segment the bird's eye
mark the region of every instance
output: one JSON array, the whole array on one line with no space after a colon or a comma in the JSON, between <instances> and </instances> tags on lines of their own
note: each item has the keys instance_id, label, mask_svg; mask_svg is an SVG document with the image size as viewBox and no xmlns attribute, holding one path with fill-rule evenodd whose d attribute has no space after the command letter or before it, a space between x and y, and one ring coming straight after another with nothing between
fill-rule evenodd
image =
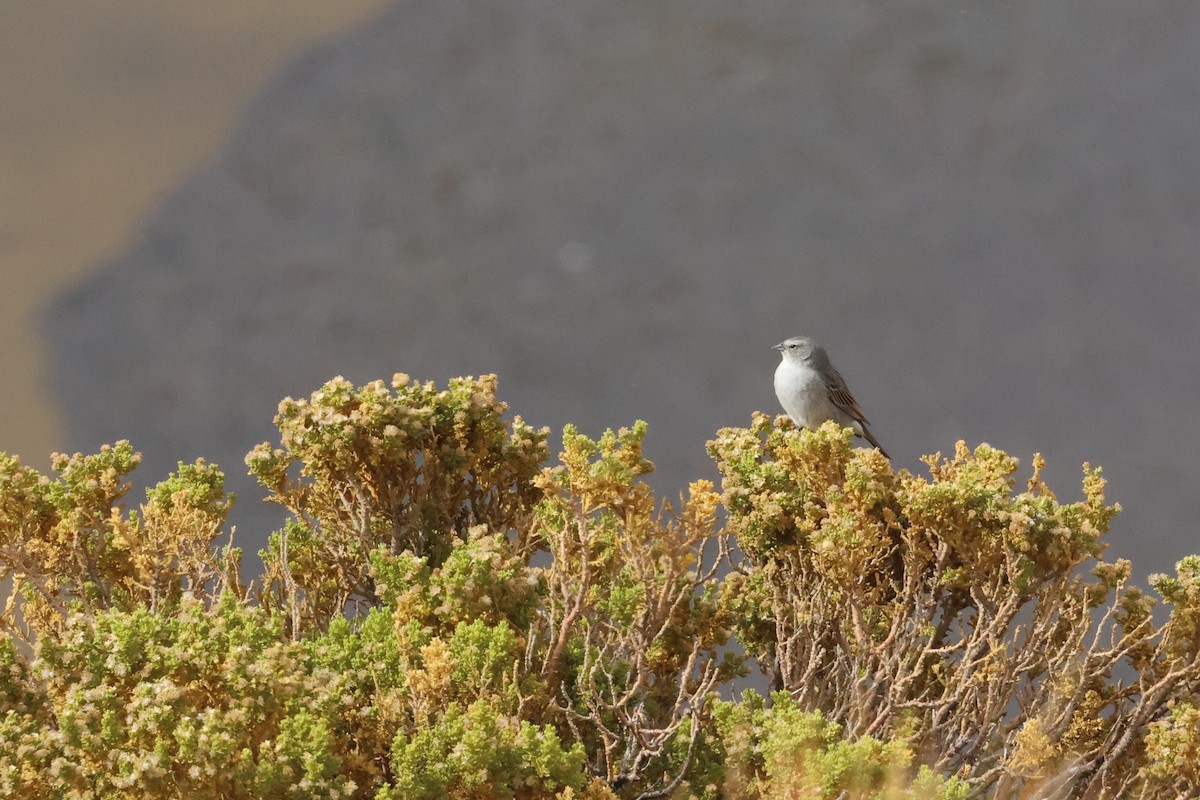
<instances>
[{"instance_id":1,"label":"bird's eye","mask_svg":"<svg viewBox=\"0 0 1200 800\"><path fill-rule=\"evenodd\" d=\"M790 344L788 346L789 349L795 349L797 345L794 343Z\"/></svg>"}]
</instances>

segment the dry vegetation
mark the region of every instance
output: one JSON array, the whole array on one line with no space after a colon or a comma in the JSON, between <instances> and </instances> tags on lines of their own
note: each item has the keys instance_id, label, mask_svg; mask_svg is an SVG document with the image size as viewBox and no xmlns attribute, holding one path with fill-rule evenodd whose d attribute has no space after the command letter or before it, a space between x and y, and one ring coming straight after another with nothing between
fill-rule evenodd
<instances>
[{"instance_id":1,"label":"dry vegetation","mask_svg":"<svg viewBox=\"0 0 1200 800\"><path fill-rule=\"evenodd\" d=\"M723 429L708 446L722 474L722 490L697 480L676 505L662 504L644 484L643 424L592 440L568 427L557 463L551 466L546 432L504 417L494 378L453 380L445 390L399 377L358 387L336 378L306 399L281 403L279 446L261 445L247 456L248 466L288 514L262 554L262 575L243 585L240 552L228 539L223 474L206 463L183 464L133 509L125 493L138 457L125 441L89 456L57 457L49 477L0 456L0 564L9 594L0 625L0 795L27 798L915 798L1104 798L1189 796L1200 792L1200 557L1184 558L1174 576L1151 576L1153 596L1131 585L1132 566L1102 561L1103 537L1114 514L1098 471L1085 468L1083 501L1061 504L1041 481L1039 458L1023 492L1015 487L1016 460L985 445L927 459L928 476L894 470L877 451L852 449L850 433L830 425L811 433L759 414L746 429ZM775 692L729 694L730 681L761 666Z\"/></svg>"}]
</instances>

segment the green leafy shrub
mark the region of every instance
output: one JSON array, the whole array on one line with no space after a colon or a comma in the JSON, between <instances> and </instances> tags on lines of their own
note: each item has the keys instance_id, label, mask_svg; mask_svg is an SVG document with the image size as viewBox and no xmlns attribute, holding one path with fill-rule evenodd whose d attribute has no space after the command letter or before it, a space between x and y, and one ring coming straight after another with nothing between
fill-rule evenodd
<instances>
[{"instance_id":1,"label":"green leafy shrub","mask_svg":"<svg viewBox=\"0 0 1200 800\"><path fill-rule=\"evenodd\" d=\"M132 609L144 604L155 609L188 593L211 591L213 581L237 591L240 551L230 546L218 551L213 549L234 499L225 495L223 473L200 460L190 466L181 462L178 471L149 491L140 513L125 514L121 502L130 485L126 478L142 460L127 440L88 456L54 454L52 464L59 477L53 479L21 465L15 457L0 453L0 579L12 580L1 623L28 643L37 633L53 633L73 610L89 615L108 608Z\"/></svg>"},{"instance_id":2,"label":"green leafy shrub","mask_svg":"<svg viewBox=\"0 0 1200 800\"><path fill-rule=\"evenodd\" d=\"M804 709L820 711L852 741L900 736L936 773L963 778L974 796L1040 791L1043 796L1127 797L1166 778L1146 769L1150 733L1164 741L1175 732L1163 722L1173 703L1194 697L1200 678L1196 616L1200 606L1200 559L1183 559L1177 579L1156 575L1151 582L1171 611L1160 626L1150 615L1154 601L1130 584L1131 565L1100 561L1101 537L1118 508L1106 504L1099 470L1084 469L1084 501L1061 505L1041 480L1039 456L1025 491L1015 492L1016 459L983 444L972 453L960 442L952 458L928 457L929 478L895 470L878 452L851 448L851 432L831 424L809 433L759 414L750 429L725 429L709 447L724 474L728 527L747 556L722 587L739 614L738 636L773 673L774 683Z\"/></svg>"},{"instance_id":3,"label":"green leafy shrub","mask_svg":"<svg viewBox=\"0 0 1200 800\"><path fill-rule=\"evenodd\" d=\"M552 726L539 727L506 715L483 701L477 701L463 710L453 705L434 723L411 736L398 735L392 749L393 784L379 789L376 800L434 800L451 797L495 797L528 798L552 797L561 789L581 790L587 780L583 771L584 754L581 744L566 750Z\"/></svg>"},{"instance_id":4,"label":"green leafy shrub","mask_svg":"<svg viewBox=\"0 0 1200 800\"><path fill-rule=\"evenodd\" d=\"M896 800L963 800L970 795L968 783L956 778L943 778L923 765L910 777L915 754L902 736L885 742L869 736L847 741L840 725L827 719L820 711L803 711L788 693L776 693L772 707L767 709L762 698L753 694L740 703L720 702L715 710L725 768L723 796L802 797L825 798L847 797L887 797Z\"/></svg>"},{"instance_id":5,"label":"green leafy shrub","mask_svg":"<svg viewBox=\"0 0 1200 800\"><path fill-rule=\"evenodd\" d=\"M389 389L381 380L356 388L342 377L332 380L306 400L284 399L275 418L281 434L281 448L259 445L246 458L251 473L270 491L270 499L286 507L294 519L272 538L265 554L265 602L288 610L294 630L323 627L353 600L373 604L377 599L369 573L369 554L380 547L394 555L407 551L437 566L448 556L454 538L464 538L472 527L482 524L500 532L524 530L540 494L533 482L547 456L546 431L531 428L518 417L509 425L501 418L507 407L495 398L496 377L452 380L446 391L396 374Z\"/></svg>"},{"instance_id":6,"label":"green leafy shrub","mask_svg":"<svg viewBox=\"0 0 1200 800\"><path fill-rule=\"evenodd\" d=\"M93 455L55 456L49 477L0 455L0 569L8 592L0 629L0 796L28 798L515 798L533 800L851 798L863 800L1192 796L1200 791L1200 556L1181 559L1175 574L1150 576L1154 597L1132 585L1130 563L1102 561L1103 536L1118 508L1106 503L1100 471L1085 468L1082 501L1061 504L1042 481L1040 457L1022 491L1015 483L1016 460L986 445L927 458L928 476L895 470L877 451L852 449L850 432L831 425L809 432L763 415L710 441L723 486L696 480L676 504L662 503L645 484L644 423L591 439L568 426L557 463L550 463L546 432L506 418L494 377L455 380L444 390L398 376L358 387L336 378L305 400L284 400L279 410L280 447L255 447L246 463L289 516L269 540L260 577L243 586L238 548L222 541L230 506L221 471L201 461L184 465L127 510L128 477L140 459L126 441ZM731 680L760 667L776 691L728 700Z\"/></svg>"}]
</instances>

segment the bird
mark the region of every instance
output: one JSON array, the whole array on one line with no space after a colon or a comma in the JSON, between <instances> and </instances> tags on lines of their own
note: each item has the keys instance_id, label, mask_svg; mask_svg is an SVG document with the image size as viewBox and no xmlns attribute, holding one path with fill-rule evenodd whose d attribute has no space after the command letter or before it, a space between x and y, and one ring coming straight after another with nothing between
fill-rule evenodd
<instances>
[{"instance_id":1,"label":"bird","mask_svg":"<svg viewBox=\"0 0 1200 800\"><path fill-rule=\"evenodd\" d=\"M808 337L796 336L772 347L781 352L781 361L774 374L774 387L777 398L790 419L799 427L814 429L829 419L849 428L879 450L887 458L891 458L868 429L869 422L861 408L848 389L845 380L832 364L825 349Z\"/></svg>"}]
</instances>

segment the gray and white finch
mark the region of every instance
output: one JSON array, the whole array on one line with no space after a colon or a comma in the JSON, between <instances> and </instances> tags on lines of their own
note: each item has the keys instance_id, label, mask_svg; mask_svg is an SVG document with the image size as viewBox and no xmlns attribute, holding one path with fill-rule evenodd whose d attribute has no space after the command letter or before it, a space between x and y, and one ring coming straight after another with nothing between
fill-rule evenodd
<instances>
[{"instance_id":1,"label":"gray and white finch","mask_svg":"<svg viewBox=\"0 0 1200 800\"><path fill-rule=\"evenodd\" d=\"M799 426L813 430L829 419L844 427L848 427L875 447L886 457L890 457L868 429L868 421L860 406L849 391L844 379L831 363L825 349L807 337L792 337L772 348L781 351L782 359L774 374L774 386L777 398L792 421Z\"/></svg>"}]
</instances>

